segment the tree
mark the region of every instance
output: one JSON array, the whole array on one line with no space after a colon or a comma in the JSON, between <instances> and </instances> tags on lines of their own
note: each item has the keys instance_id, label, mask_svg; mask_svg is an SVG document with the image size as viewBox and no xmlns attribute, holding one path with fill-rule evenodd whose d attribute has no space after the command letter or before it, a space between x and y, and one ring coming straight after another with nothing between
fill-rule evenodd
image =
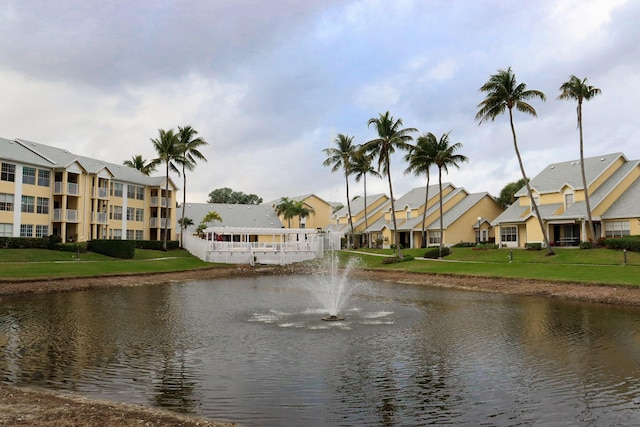
<instances>
[{"instance_id":1,"label":"tree","mask_svg":"<svg viewBox=\"0 0 640 427\"><path fill-rule=\"evenodd\" d=\"M212 222L217 221L221 222L223 221L221 216L215 211L209 211L203 218L200 223L208 224Z\"/></svg>"},{"instance_id":2,"label":"tree","mask_svg":"<svg viewBox=\"0 0 640 427\"><path fill-rule=\"evenodd\" d=\"M241 204L250 204L255 205L263 203L263 199L254 194L248 194L238 191L234 191L230 188L225 187L219 188L212 191L208 194L209 198L207 203Z\"/></svg>"},{"instance_id":3,"label":"tree","mask_svg":"<svg viewBox=\"0 0 640 427\"><path fill-rule=\"evenodd\" d=\"M133 155L130 160L124 160L123 165L139 170L142 173L148 176L152 172L156 171L156 167L151 160L151 162L147 163L147 160L142 157L142 155Z\"/></svg>"},{"instance_id":4,"label":"tree","mask_svg":"<svg viewBox=\"0 0 640 427\"><path fill-rule=\"evenodd\" d=\"M167 201L165 221L163 241L163 251L167 251L167 245L168 227L170 218L168 216L169 172L172 171L180 176L180 172L174 163L179 161L182 155L179 139L172 129L168 130L159 129L159 137L150 139L158 156L152 162L154 166L161 163L165 163L165 197L167 197Z\"/></svg>"},{"instance_id":5,"label":"tree","mask_svg":"<svg viewBox=\"0 0 640 427\"><path fill-rule=\"evenodd\" d=\"M496 74L491 75L489 79L479 90L487 94L486 98L477 105L479 109L474 118L479 121L479 125L489 120L493 121L508 109L514 147L523 179L525 183L532 208L536 216L543 235L544 243L547 247L548 255L554 255L553 249L549 244L548 234L534 199L519 151L513 119L513 108L537 118L537 111L527 101L531 99L538 99L545 101L546 97L543 92L536 90L527 90L526 84L522 83L518 84L510 66L507 70L499 69Z\"/></svg>"},{"instance_id":6,"label":"tree","mask_svg":"<svg viewBox=\"0 0 640 427\"><path fill-rule=\"evenodd\" d=\"M331 172L335 172L342 169L344 172L346 187L346 193L348 213L348 222L351 234L351 242L355 246L355 235L352 218L349 191L349 176L351 175L353 167L353 160L356 149L353 143L353 137L339 133L334 140L336 147L331 147L323 149L323 151L327 157L323 162L323 166L327 167L331 167Z\"/></svg>"},{"instance_id":7,"label":"tree","mask_svg":"<svg viewBox=\"0 0 640 427\"><path fill-rule=\"evenodd\" d=\"M436 148L438 143L436 136L431 133L420 135L416 140L416 144L411 146L409 153L406 154L405 159L410 165L405 169L405 174L410 173L417 175L426 174L426 179L425 200L421 231L422 231L422 247L427 247L426 222L427 207L429 195L430 175L430 168L434 165L436 152Z\"/></svg>"},{"instance_id":8,"label":"tree","mask_svg":"<svg viewBox=\"0 0 640 427\"><path fill-rule=\"evenodd\" d=\"M193 220L191 218L187 217L183 217L178 220L178 225L180 225L182 229L185 229L190 226L194 224Z\"/></svg>"},{"instance_id":9,"label":"tree","mask_svg":"<svg viewBox=\"0 0 640 427\"><path fill-rule=\"evenodd\" d=\"M453 167L460 168L459 163L469 161L466 156L459 154L454 154L462 147L462 143L449 144L449 136L450 132L449 132L442 135L435 147L435 155L433 161L438 168L439 188L439 205L440 227L440 234L439 257L442 258L443 240L443 207L442 184L442 169L448 174L448 168Z\"/></svg>"},{"instance_id":10,"label":"tree","mask_svg":"<svg viewBox=\"0 0 640 427\"><path fill-rule=\"evenodd\" d=\"M401 118L395 120L388 111L376 118L375 117L368 120L368 127L373 126L379 137L369 141L363 145L365 152L373 154L374 158L378 156L378 171L387 176L390 193L391 207L391 213L395 236L395 241L396 251L398 258L402 258L396 219L395 208L392 184L390 164L390 156L394 153L396 149L405 150L409 148L409 144L414 138L409 134L418 130L414 128L402 128L403 122Z\"/></svg>"},{"instance_id":11,"label":"tree","mask_svg":"<svg viewBox=\"0 0 640 427\"><path fill-rule=\"evenodd\" d=\"M521 188L525 186L525 182L524 179L517 180L519 181L509 183L501 190L500 195L497 201L502 208L505 209L515 202L515 195Z\"/></svg>"},{"instance_id":12,"label":"tree","mask_svg":"<svg viewBox=\"0 0 640 427\"><path fill-rule=\"evenodd\" d=\"M592 240L596 239L595 231L592 219L589 198L589 193L586 178L584 162L583 143L582 108L583 100L589 100L602 92L600 89L589 85L587 78L581 80L574 75L571 75L568 81L563 83L560 87L561 94L557 98L563 100L577 100L577 126L579 129L579 143L581 175L583 185L586 209L589 230Z\"/></svg>"},{"instance_id":13,"label":"tree","mask_svg":"<svg viewBox=\"0 0 640 427\"><path fill-rule=\"evenodd\" d=\"M298 217L299 221L299 224L301 224L303 218L308 218L310 215L315 213L314 209L311 207L307 207L303 201L293 201L294 205L293 210Z\"/></svg>"},{"instance_id":14,"label":"tree","mask_svg":"<svg viewBox=\"0 0 640 427\"><path fill-rule=\"evenodd\" d=\"M274 206L274 208L278 216L283 216L288 222L288 228L291 228L291 219L297 214L295 201L290 199L287 197L282 197L279 203Z\"/></svg>"},{"instance_id":15,"label":"tree","mask_svg":"<svg viewBox=\"0 0 640 427\"><path fill-rule=\"evenodd\" d=\"M361 147L355 152L353 167L353 172L357 183L362 179L364 184L364 210L365 230L368 229L367 197L367 185L366 178L367 174L378 177L381 177L380 173L372 166L373 155L367 154ZM370 245L370 239L368 239L369 247Z\"/></svg>"},{"instance_id":16,"label":"tree","mask_svg":"<svg viewBox=\"0 0 640 427\"><path fill-rule=\"evenodd\" d=\"M199 133L189 125L184 127L178 127L178 137L180 144L181 158L177 161L182 167L183 185L182 221L184 221L186 198L186 190L187 186L186 179L186 170L193 171L196 165L198 160L207 161L206 157L199 151L199 148L208 144L203 138L195 136ZM184 227L182 226L180 244L182 245Z\"/></svg>"}]
</instances>

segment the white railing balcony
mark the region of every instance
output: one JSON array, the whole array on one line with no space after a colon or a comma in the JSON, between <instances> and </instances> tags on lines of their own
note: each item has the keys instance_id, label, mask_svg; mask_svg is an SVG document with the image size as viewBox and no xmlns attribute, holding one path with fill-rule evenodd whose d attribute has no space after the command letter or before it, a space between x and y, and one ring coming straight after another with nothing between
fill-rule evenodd
<instances>
[{"instance_id":1,"label":"white railing balcony","mask_svg":"<svg viewBox=\"0 0 640 427\"><path fill-rule=\"evenodd\" d=\"M66 192L64 186L64 182L60 181L56 181L54 184L54 194L80 195L79 194L79 186L77 183L73 183L69 182L66 187Z\"/></svg>"},{"instance_id":2,"label":"white railing balcony","mask_svg":"<svg viewBox=\"0 0 640 427\"><path fill-rule=\"evenodd\" d=\"M168 205L168 199L165 197L161 197L154 196L153 198L152 196L150 202L152 207L156 207L160 206L161 207L167 207Z\"/></svg>"},{"instance_id":3,"label":"white railing balcony","mask_svg":"<svg viewBox=\"0 0 640 427\"><path fill-rule=\"evenodd\" d=\"M93 190L93 196L94 198L103 199L108 199L108 189L106 188L98 187L94 187Z\"/></svg>"},{"instance_id":4,"label":"white railing balcony","mask_svg":"<svg viewBox=\"0 0 640 427\"><path fill-rule=\"evenodd\" d=\"M150 219L150 227L153 228L165 228L166 223L167 219L165 218L161 218L153 217L151 218Z\"/></svg>"},{"instance_id":5,"label":"white railing balcony","mask_svg":"<svg viewBox=\"0 0 640 427\"><path fill-rule=\"evenodd\" d=\"M78 222L78 210L65 209L63 213L63 209L54 209L53 214L53 220L58 222L62 221L76 223Z\"/></svg>"},{"instance_id":6,"label":"white railing balcony","mask_svg":"<svg viewBox=\"0 0 640 427\"><path fill-rule=\"evenodd\" d=\"M92 212L92 223L99 224L107 224L107 213L97 212Z\"/></svg>"}]
</instances>

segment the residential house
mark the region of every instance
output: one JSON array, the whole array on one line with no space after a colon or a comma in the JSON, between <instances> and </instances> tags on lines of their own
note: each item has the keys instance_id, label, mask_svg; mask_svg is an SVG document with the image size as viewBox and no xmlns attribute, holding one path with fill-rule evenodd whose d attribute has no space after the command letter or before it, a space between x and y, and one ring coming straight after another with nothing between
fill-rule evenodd
<instances>
[{"instance_id":1,"label":"residential house","mask_svg":"<svg viewBox=\"0 0 640 427\"><path fill-rule=\"evenodd\" d=\"M163 240L166 222L168 222L168 240L175 239L176 205L176 187L170 178L167 183L164 176L149 177L132 168L71 153L67 150L20 139L11 140L0 138L0 237L45 237L51 235L58 236L65 242L87 241L97 239Z\"/></svg>"},{"instance_id":2,"label":"residential house","mask_svg":"<svg viewBox=\"0 0 640 427\"><path fill-rule=\"evenodd\" d=\"M640 234L640 160L630 160L622 153L613 153L583 159L592 217L595 227L596 238L615 237L633 234ZM538 206L543 223L548 233L550 244L562 246L577 246L582 241L587 241L587 219L585 203L585 190L582 183L580 161L572 160L549 165L529 182L533 197ZM538 221L534 214L525 186L514 195L518 198L509 208L491 223L498 228L499 241L502 246L513 247L523 247L528 243L543 243L543 234Z\"/></svg>"},{"instance_id":3,"label":"residential house","mask_svg":"<svg viewBox=\"0 0 640 427\"><path fill-rule=\"evenodd\" d=\"M300 195L302 196L289 197L289 199L295 201L303 203L305 207L311 211L310 215L305 218L301 218L295 215L289 222L289 218L285 220L283 215L279 216L281 221L287 228L298 228L302 229L307 228L311 228L321 230L331 223L331 216L333 212L332 204L313 194ZM274 207L280 203L282 199L277 199L268 204Z\"/></svg>"},{"instance_id":4,"label":"residential house","mask_svg":"<svg viewBox=\"0 0 640 427\"><path fill-rule=\"evenodd\" d=\"M375 247L376 243L371 237L370 232L365 232L368 228L381 218L384 218L385 210L389 207L390 199L386 194L367 195L366 210L365 207L364 197L357 197L350 201L354 232L356 236L356 245L359 247ZM324 228L325 231L338 234L342 238L346 238L351 232L349 224L349 217L348 206L344 206L332 215L333 222Z\"/></svg>"}]
</instances>

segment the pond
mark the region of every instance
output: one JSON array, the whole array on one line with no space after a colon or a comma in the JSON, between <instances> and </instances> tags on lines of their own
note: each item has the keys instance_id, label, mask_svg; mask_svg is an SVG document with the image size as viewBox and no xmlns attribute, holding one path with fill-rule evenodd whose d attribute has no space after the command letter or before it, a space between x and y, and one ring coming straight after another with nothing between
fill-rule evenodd
<instances>
[{"instance_id":1,"label":"pond","mask_svg":"<svg viewBox=\"0 0 640 427\"><path fill-rule=\"evenodd\" d=\"M248 426L327 425L422 425L427 424L474 425L627 425L640 423L640 309L375 282L351 282L354 291L341 314L345 321L327 322L320 319L326 315L308 288L313 279L306 276L271 276L106 289L61 294L6 298L0 302L0 376L5 383L69 391L94 398L142 404Z\"/></svg>"}]
</instances>

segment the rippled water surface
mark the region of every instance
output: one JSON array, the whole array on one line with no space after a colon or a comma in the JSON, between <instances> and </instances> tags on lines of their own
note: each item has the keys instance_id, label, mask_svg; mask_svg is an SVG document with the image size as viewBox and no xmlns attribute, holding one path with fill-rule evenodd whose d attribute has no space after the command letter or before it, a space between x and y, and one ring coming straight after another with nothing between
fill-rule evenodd
<instances>
[{"instance_id":1,"label":"rippled water surface","mask_svg":"<svg viewBox=\"0 0 640 427\"><path fill-rule=\"evenodd\" d=\"M294 276L192 282L6 299L0 301L0 375L4 382L72 391L93 397L156 406L244 425L490 425L640 425L640 309L561 302L548 299L518 297L379 283L358 283L340 323L320 320L325 314L308 290L310 278Z\"/></svg>"}]
</instances>

